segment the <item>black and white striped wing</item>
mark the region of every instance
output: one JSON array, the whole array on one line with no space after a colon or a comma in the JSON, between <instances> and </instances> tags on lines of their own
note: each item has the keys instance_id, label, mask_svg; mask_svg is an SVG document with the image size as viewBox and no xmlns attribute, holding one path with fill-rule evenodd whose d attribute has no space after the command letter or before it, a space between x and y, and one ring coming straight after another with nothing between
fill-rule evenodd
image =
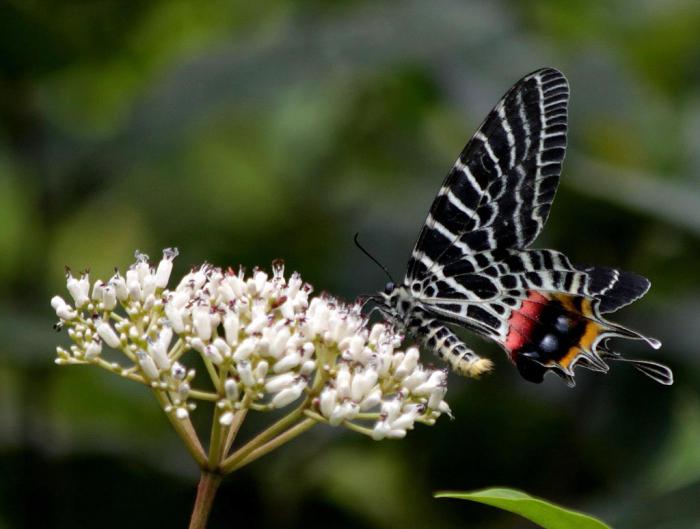
<instances>
[{"instance_id":1,"label":"black and white striped wing","mask_svg":"<svg viewBox=\"0 0 700 529\"><path fill-rule=\"evenodd\" d=\"M499 249L527 247L540 232L547 218L558 183L566 148L569 89L565 77L558 70L547 68L529 74L516 83L489 114L477 132L467 144L447 176L434 201L411 256L406 277L406 284L435 272L436 268L460 261L466 256Z\"/></svg>"}]
</instances>

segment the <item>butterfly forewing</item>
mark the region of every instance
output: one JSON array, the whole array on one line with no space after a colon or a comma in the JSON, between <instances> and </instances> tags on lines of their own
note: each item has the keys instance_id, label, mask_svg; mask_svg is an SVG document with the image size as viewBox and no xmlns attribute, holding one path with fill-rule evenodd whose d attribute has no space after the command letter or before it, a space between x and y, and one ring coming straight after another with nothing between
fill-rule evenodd
<instances>
[{"instance_id":1,"label":"butterfly forewing","mask_svg":"<svg viewBox=\"0 0 700 529\"><path fill-rule=\"evenodd\" d=\"M429 215L416 243L408 269L407 280L418 279L434 267L460 261L464 255L502 248L523 248L530 244L544 225L557 187L566 145L568 92L568 83L561 73L553 69L541 69L527 76L512 87L489 114L477 132L467 144L445 179L430 209Z\"/></svg>"}]
</instances>

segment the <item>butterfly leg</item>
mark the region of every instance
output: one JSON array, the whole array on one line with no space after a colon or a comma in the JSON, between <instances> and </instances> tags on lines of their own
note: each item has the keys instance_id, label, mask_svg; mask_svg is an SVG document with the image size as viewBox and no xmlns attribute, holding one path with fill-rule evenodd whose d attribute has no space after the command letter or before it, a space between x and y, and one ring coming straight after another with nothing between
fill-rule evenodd
<instances>
[{"instance_id":1,"label":"butterfly leg","mask_svg":"<svg viewBox=\"0 0 700 529\"><path fill-rule=\"evenodd\" d=\"M469 348L447 327L434 319L426 318L419 318L412 327L413 334L420 337L425 347L431 349L440 358L449 364L453 370L461 375L476 378L492 369L493 364L490 360L482 358Z\"/></svg>"}]
</instances>

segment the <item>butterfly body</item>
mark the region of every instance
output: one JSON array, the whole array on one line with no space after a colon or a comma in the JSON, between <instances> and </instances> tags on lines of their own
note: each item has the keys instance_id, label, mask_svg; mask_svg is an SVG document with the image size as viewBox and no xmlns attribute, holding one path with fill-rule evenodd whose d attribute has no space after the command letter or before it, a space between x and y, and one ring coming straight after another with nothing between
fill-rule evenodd
<instances>
[{"instance_id":1,"label":"butterfly body","mask_svg":"<svg viewBox=\"0 0 700 529\"><path fill-rule=\"evenodd\" d=\"M477 376L491 368L491 361L479 357L453 333L447 325L461 326L499 344L527 381L541 382L545 373L551 370L574 386L574 369L578 364L594 371L608 372L607 360L627 361L662 384L671 384L674 376L666 366L650 361L625 359L608 347L608 339L618 337L644 340L657 349L660 343L607 320L603 316L643 296L649 288L648 280L635 274L604 267L584 267L572 264L561 252L529 248L546 221L557 188L566 146L568 82L556 69L547 68L529 74L515 84L494 108L461 153L438 192L411 255L402 284L390 283L375 299L384 316L419 339L423 344L463 375Z\"/></svg>"}]
</instances>

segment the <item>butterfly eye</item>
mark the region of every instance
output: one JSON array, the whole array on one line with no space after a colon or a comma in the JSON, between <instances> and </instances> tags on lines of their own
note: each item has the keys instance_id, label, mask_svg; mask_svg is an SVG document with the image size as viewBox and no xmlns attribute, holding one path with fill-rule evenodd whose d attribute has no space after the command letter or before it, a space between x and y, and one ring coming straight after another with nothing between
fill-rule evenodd
<instances>
[{"instance_id":1,"label":"butterfly eye","mask_svg":"<svg viewBox=\"0 0 700 529\"><path fill-rule=\"evenodd\" d=\"M393 292L395 288L395 284L392 282L387 282L384 288L384 293L388 295L389 295Z\"/></svg>"}]
</instances>

